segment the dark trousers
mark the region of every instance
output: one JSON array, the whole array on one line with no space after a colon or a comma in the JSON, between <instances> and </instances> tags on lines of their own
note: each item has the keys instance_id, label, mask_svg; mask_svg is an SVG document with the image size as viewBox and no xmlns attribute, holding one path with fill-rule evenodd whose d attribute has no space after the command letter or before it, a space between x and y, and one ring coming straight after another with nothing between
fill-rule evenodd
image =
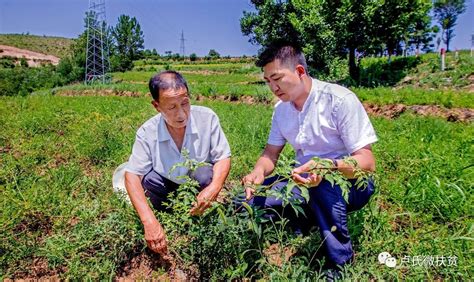
<instances>
[{"instance_id":1,"label":"dark trousers","mask_svg":"<svg viewBox=\"0 0 474 282\"><path fill-rule=\"evenodd\" d=\"M342 265L350 261L353 255L353 251L347 224L347 213L358 210L367 204L374 191L373 181L369 181L367 188L357 189L354 185L356 180L350 180L353 185L350 190L349 197L349 204L346 203L342 196L341 188L337 185L332 186L328 181L324 180L317 187L309 188L310 199L307 204L304 199L300 194L299 189L295 187L293 190L294 198L299 199L304 202L303 208L307 217L301 216L297 218L291 210L285 211L285 213L294 227L308 230L313 226L319 227L320 233L323 240L323 246L327 256L330 265ZM248 201L248 204L264 208L270 208L281 212L282 204L282 200L272 197L257 196ZM288 184L284 181L276 184L271 188L278 191ZM271 177L264 181L263 185L270 185L276 181L279 177Z\"/></svg>"},{"instance_id":2,"label":"dark trousers","mask_svg":"<svg viewBox=\"0 0 474 282\"><path fill-rule=\"evenodd\" d=\"M142 185L144 189L146 195L150 200L154 208L159 211L164 211L166 207L162 204L167 202L167 198L169 193L176 191L179 186L179 184L172 181L164 177L152 169L150 172L143 177L142 181ZM211 165L199 167L191 174L189 176L198 182L201 190L206 187L211 183L213 175L213 166Z\"/></svg>"}]
</instances>

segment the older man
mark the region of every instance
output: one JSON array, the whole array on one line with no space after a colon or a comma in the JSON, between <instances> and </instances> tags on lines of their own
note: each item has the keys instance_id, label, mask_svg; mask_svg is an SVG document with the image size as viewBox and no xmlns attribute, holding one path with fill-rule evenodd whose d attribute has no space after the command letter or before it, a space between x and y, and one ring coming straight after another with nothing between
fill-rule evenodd
<instances>
[{"instance_id":1,"label":"older man","mask_svg":"<svg viewBox=\"0 0 474 282\"><path fill-rule=\"evenodd\" d=\"M230 147L220 125L219 120L215 113L208 108L199 106L191 106L186 80L179 73L172 71L163 71L150 79L149 86L153 98L152 104L159 113L147 121L138 129L130 158L126 168L125 179L125 184L129 197L139 216L144 226L145 238L150 249L161 254L167 253L167 246L165 232L147 202L146 197L149 198L154 208L158 210L164 210L163 204L167 199L167 195L178 188L180 181L178 177L189 173L187 168L181 167L171 170L174 164L184 161L182 152L185 148L189 153L190 158L200 162L206 162L212 165L201 167L191 176L199 182L201 190L197 197L195 205L190 212L194 215L201 215L217 197L222 188L230 169Z\"/></svg>"},{"instance_id":2,"label":"older man","mask_svg":"<svg viewBox=\"0 0 474 282\"><path fill-rule=\"evenodd\" d=\"M271 90L280 100L274 111L270 134L265 148L251 173L245 176L242 181L246 186L246 196L250 204L271 208L277 208L282 204L280 199L269 197L252 197L254 191L251 186L257 184L270 185L275 179L265 179L273 170L281 152L287 142L295 149L297 161L302 165L292 170L292 177L296 182L310 186L310 200L305 206L310 212L311 222L307 220L305 222L319 227L328 259L328 266L333 269L350 261L354 257L347 225L347 211L359 209L367 203L374 190L373 184L370 182L367 188L362 190L352 187L349 194L349 204L344 200L339 186L331 184L316 174L308 173L310 169L318 165L312 160L312 156L331 160L335 168L349 178L354 178L354 167L341 159L350 155L362 170L375 171L375 160L370 146L377 140L373 127L362 105L354 93L343 87L314 79L309 76L304 55L298 48L290 45L275 45L269 47L260 55L257 65L263 68L264 78ZM285 186L286 182L279 182L271 189L280 189ZM303 198L297 194L299 190L295 189L296 197Z\"/></svg>"}]
</instances>

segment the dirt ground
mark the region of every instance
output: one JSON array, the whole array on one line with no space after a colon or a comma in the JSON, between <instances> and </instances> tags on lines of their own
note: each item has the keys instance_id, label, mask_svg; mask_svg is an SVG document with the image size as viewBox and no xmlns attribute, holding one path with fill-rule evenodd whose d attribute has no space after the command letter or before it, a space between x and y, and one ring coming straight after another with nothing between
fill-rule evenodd
<instances>
[{"instance_id":1,"label":"dirt ground","mask_svg":"<svg viewBox=\"0 0 474 282\"><path fill-rule=\"evenodd\" d=\"M29 66L32 67L40 66L41 64L50 63L54 65L58 65L60 58L51 55L47 55L40 53L5 45L0 45L0 57L10 57L17 58L19 63L21 58L25 58Z\"/></svg>"},{"instance_id":2,"label":"dirt ground","mask_svg":"<svg viewBox=\"0 0 474 282\"><path fill-rule=\"evenodd\" d=\"M138 249L132 253L131 258L125 263L119 267L116 273L115 281L129 281L142 280L165 281L196 281L199 276L196 270L188 269L184 271L180 268L176 262L174 257L170 255L163 257L154 253L149 249L147 247L144 251L138 250Z\"/></svg>"},{"instance_id":3,"label":"dirt ground","mask_svg":"<svg viewBox=\"0 0 474 282\"><path fill-rule=\"evenodd\" d=\"M364 103L364 107L369 115L385 117L391 119L398 118L403 112L410 111L417 115L424 116L431 116L442 117L448 121L455 122L459 121L462 122L470 122L474 121L474 109L466 108L446 108L436 105L408 105L400 104L378 105L373 104L369 103Z\"/></svg>"}]
</instances>

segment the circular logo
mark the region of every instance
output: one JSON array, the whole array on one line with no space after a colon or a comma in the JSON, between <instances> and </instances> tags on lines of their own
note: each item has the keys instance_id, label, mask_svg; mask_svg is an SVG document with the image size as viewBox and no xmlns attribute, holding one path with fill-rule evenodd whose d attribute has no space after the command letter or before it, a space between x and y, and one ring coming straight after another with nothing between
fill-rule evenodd
<instances>
[{"instance_id":1,"label":"circular logo","mask_svg":"<svg viewBox=\"0 0 474 282\"><path fill-rule=\"evenodd\" d=\"M391 268L392 268L396 267L397 261L396 263L396 258L394 257L390 257L386 259L385 264L387 266Z\"/></svg>"},{"instance_id":2,"label":"circular logo","mask_svg":"<svg viewBox=\"0 0 474 282\"><path fill-rule=\"evenodd\" d=\"M378 257L379 264L385 264L386 260L392 256L387 252L383 252L379 254Z\"/></svg>"}]
</instances>

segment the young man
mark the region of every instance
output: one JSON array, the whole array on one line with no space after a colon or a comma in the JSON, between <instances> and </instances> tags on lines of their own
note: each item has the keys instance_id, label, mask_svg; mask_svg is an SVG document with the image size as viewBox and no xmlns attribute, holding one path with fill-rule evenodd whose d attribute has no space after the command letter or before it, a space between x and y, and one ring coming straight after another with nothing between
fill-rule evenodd
<instances>
[{"instance_id":1,"label":"young man","mask_svg":"<svg viewBox=\"0 0 474 282\"><path fill-rule=\"evenodd\" d=\"M274 179L265 179L273 170L281 152L287 142L295 149L297 162L302 165L292 170L292 177L296 182L309 186L310 199L305 208L310 210L309 217L313 224L319 227L330 269L344 265L352 260L353 252L347 225L347 212L359 209L367 203L374 190L373 184L370 182L367 188L362 190L351 187L348 205L344 200L339 186L331 184L316 174L308 173L315 164L311 157L317 157L331 160L340 172L349 178L354 178L354 168L340 159L346 156L350 156L357 161L359 168L371 172L375 170L375 160L370 146L377 140L373 127L362 105L354 93L343 87L313 79L308 74L306 62L302 51L293 46L275 45L267 48L259 57L257 65L263 68L264 78L271 90L280 100L275 107L269 137L265 148L251 173L245 176L242 181L246 188L246 197L250 204L270 208L278 208L281 204L281 200L270 197L253 197L252 185L270 185ZM287 183L279 182L271 189L281 189ZM295 187L295 197L302 198Z\"/></svg>"},{"instance_id":2,"label":"young man","mask_svg":"<svg viewBox=\"0 0 474 282\"><path fill-rule=\"evenodd\" d=\"M202 190L197 197L195 205L190 212L194 215L201 215L217 197L222 188L230 169L230 147L220 125L218 117L212 110L199 106L191 106L188 91L187 83L179 73L172 71L163 71L150 79L149 86L153 99L152 104L159 113L147 121L138 129L130 158L126 168L125 179L125 184L129 197L139 216L144 226L145 237L148 247L154 251L163 254L167 254L167 246L165 232L146 201L147 196L156 210L162 210L168 194L178 188L180 182L177 177L188 174L187 168L179 167L171 172L172 165L185 161L181 150L186 149L189 153L190 158L200 162L208 162L210 166L201 167L191 176L198 181Z\"/></svg>"}]
</instances>

